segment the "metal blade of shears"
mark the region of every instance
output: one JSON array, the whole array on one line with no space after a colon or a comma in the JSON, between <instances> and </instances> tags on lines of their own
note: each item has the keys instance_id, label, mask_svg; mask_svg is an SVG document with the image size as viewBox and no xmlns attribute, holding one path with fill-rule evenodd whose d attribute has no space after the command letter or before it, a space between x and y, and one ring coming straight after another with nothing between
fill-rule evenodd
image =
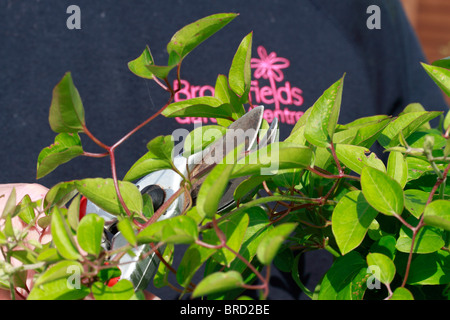
<instances>
[{"instance_id":1,"label":"metal blade of shears","mask_svg":"<svg viewBox=\"0 0 450 320\"><path fill-rule=\"evenodd\" d=\"M275 119L263 137L259 136L264 110L264 106L257 106L231 124L227 129L226 134L204 150L186 158L180 155L174 157L173 163L183 175L195 178L197 182L191 192L191 198L195 201L198 191L208 172L229 152L244 142L243 152L239 155L238 159L244 156L249 152L256 150L261 146L271 143L276 139L278 132L278 123ZM130 280L136 289L145 289L156 273L159 264L159 260L155 253L149 255L144 259L138 258L151 250L150 245L142 245L133 249L134 255L125 254L120 260L121 278ZM136 184L141 192L146 192L151 187L155 187L163 192L163 201L167 201L180 187L182 176L170 169L153 172L139 180ZM186 206L185 195L181 194L169 207L165 213L158 220L167 219L181 214ZM219 211L233 204L233 191L245 177L231 180L219 206ZM105 219L107 229L109 232L118 218L102 210L92 203L87 204L87 213L96 213ZM109 243L104 244L113 250L122 247L127 243L120 232L116 232ZM162 246L159 250L165 250Z\"/></svg>"}]
</instances>

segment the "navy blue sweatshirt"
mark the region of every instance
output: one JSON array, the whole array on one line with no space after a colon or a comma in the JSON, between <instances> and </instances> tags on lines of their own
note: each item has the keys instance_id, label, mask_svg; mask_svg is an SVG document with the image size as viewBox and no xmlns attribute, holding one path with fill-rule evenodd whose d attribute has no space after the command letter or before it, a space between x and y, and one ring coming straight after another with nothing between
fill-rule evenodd
<instances>
[{"instance_id":1,"label":"navy blue sweatshirt","mask_svg":"<svg viewBox=\"0 0 450 320\"><path fill-rule=\"evenodd\" d=\"M361 117L382 114L397 115L408 103L419 102L428 110L447 110L442 94L420 65L425 58L398 0L271 0L199 0L115 1L111 0L42 1L5 1L0 4L0 89L2 170L0 183L35 182L37 156L41 149L51 144L55 136L47 122L52 90L66 72L70 70L84 103L87 125L92 133L107 144L112 144L162 106L169 96L153 82L136 77L128 70L127 63L140 55L148 44L157 64L166 64L168 59L165 47L173 34L183 26L208 15L223 12L237 12L239 16L219 32L202 44L184 60L181 71L182 89L176 96L177 100L212 94L217 74L227 74L238 45L248 33L253 32L252 79L251 95L253 103L266 105L265 118L270 122L275 117L279 118L282 138L289 134L297 120L327 88L346 73L339 123L344 124ZM117 166L119 177L123 176L132 164L146 152L146 144L153 136L170 134L177 128L192 129L196 120L211 124L211 119L168 119L161 116L131 138L117 150ZM60 181L90 177L111 177L111 171L108 159L90 159L80 157L62 166L38 182L50 187ZM277 274L272 283L274 287L269 299L297 299L303 297L288 278ZM320 256L305 266L309 285L316 283L330 261L328 257ZM81 11L81 29L68 29L66 23L71 14L66 12L68 5L77 5ZM84 150L94 152L102 150L83 136ZM373 12L367 10L372 4L380 8L379 21L374 21ZM372 22L380 28L369 28Z\"/></svg>"}]
</instances>

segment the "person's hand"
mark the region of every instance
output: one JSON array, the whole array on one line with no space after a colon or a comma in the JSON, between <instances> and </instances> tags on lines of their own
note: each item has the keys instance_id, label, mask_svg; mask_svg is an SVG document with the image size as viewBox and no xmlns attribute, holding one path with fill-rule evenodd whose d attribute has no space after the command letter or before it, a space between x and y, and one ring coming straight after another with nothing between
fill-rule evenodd
<instances>
[{"instance_id":1,"label":"person's hand","mask_svg":"<svg viewBox=\"0 0 450 320\"><path fill-rule=\"evenodd\" d=\"M18 184L4 184L0 185L0 214L2 213L13 189L15 189L16 195L16 205L22 200L24 196L28 194L33 202L44 198L48 190L46 187L38 184L30 184L20 183ZM31 227L28 231L27 240L31 240L32 239L38 241L43 244L45 244L51 241L51 236L49 228L44 229L37 225ZM13 228L18 229L23 229L26 225L19 217L13 217L12 222ZM31 288L34 272L28 270L27 275L26 284L28 288ZM16 288L17 293L16 298L19 299L26 297L27 293L25 289L21 288ZM0 299L10 299L10 294L9 290L4 290L0 289ZM16 267L21 263L14 259L10 262ZM42 214L43 210L35 210L35 214L38 215ZM3 227L4 220L0 220L0 227ZM0 255L0 260L4 260L2 255Z\"/></svg>"},{"instance_id":2,"label":"person's hand","mask_svg":"<svg viewBox=\"0 0 450 320\"><path fill-rule=\"evenodd\" d=\"M16 204L20 203L25 195L29 195L32 202L37 201L44 198L48 191L48 188L38 184L16 183L18 184L0 184L0 216L4 209L7 201L13 189L15 189L16 195ZM37 224L28 229L27 240L35 240L42 244L45 244L51 241L51 235L50 228L43 229ZM13 228L18 229L23 229L27 225L18 217L14 217L12 220ZM27 290L20 288L16 288L16 299L21 299L26 298L28 294ZM34 271L28 271L27 273L26 284L27 288L31 289L33 284L33 279ZM0 289L0 300L8 300L11 298L9 290ZM159 298L150 292L144 291L145 298L148 300L155 300ZM40 215L43 215L43 208L37 208L34 213L37 217L36 221L38 220ZM20 262L12 259L11 263L15 266L20 265ZM4 220L0 220L0 229L3 228ZM0 260L4 260L3 256L0 252Z\"/></svg>"}]
</instances>

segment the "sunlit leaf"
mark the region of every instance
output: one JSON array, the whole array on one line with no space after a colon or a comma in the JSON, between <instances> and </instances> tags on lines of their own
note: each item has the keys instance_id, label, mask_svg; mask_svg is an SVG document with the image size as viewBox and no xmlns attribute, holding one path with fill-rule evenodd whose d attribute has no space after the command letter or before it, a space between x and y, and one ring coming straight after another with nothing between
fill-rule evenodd
<instances>
[{"instance_id":1,"label":"sunlit leaf","mask_svg":"<svg viewBox=\"0 0 450 320\"><path fill-rule=\"evenodd\" d=\"M167 51L171 57L171 64L175 64L180 61L197 46L222 28L234 19L238 15L233 13L223 13L219 14L215 14L198 20L184 27L175 33L167 46Z\"/></svg>"},{"instance_id":2,"label":"sunlit leaf","mask_svg":"<svg viewBox=\"0 0 450 320\"><path fill-rule=\"evenodd\" d=\"M326 90L320 98L316 101L306 122L304 136L310 143L319 147L329 147L336 127L339 116L342 96L344 76L342 78L333 84L330 88Z\"/></svg>"},{"instance_id":3,"label":"sunlit leaf","mask_svg":"<svg viewBox=\"0 0 450 320\"><path fill-rule=\"evenodd\" d=\"M291 234L294 230L297 224L293 223L285 223L279 225L267 232L263 239L261 241L258 247L257 252L257 256L260 262L266 265L271 263L287 236Z\"/></svg>"},{"instance_id":4,"label":"sunlit leaf","mask_svg":"<svg viewBox=\"0 0 450 320\"><path fill-rule=\"evenodd\" d=\"M219 272L211 274L202 280L196 287L193 293L193 298L207 295L213 293L225 291L233 289L242 286L244 283L241 274L235 271L230 271L226 272Z\"/></svg>"},{"instance_id":5,"label":"sunlit leaf","mask_svg":"<svg viewBox=\"0 0 450 320\"><path fill-rule=\"evenodd\" d=\"M101 208L110 213L118 215L126 213L119 200L115 189L113 179L93 178L87 178L89 179L78 180L74 182L78 190L88 199ZM125 203L131 212L142 213L143 206L143 202L141 194L137 187L132 183L124 181L119 181L119 189L121 192L122 197Z\"/></svg>"},{"instance_id":6,"label":"sunlit leaf","mask_svg":"<svg viewBox=\"0 0 450 320\"><path fill-rule=\"evenodd\" d=\"M88 214L83 217L79 223L77 230L77 237L78 243L82 249L88 253L98 256L101 250L102 234L103 236L104 219L96 214Z\"/></svg>"},{"instance_id":7,"label":"sunlit leaf","mask_svg":"<svg viewBox=\"0 0 450 320\"><path fill-rule=\"evenodd\" d=\"M51 266L34 282L34 286L39 286L45 283L59 279L63 278L67 279L72 273L71 272L72 269L77 269L81 272L83 270L83 266L79 262L67 260L63 260Z\"/></svg>"},{"instance_id":8,"label":"sunlit leaf","mask_svg":"<svg viewBox=\"0 0 450 320\"><path fill-rule=\"evenodd\" d=\"M421 253L419 254L431 253L437 251L445 245L442 234L443 231L437 228L429 226L423 226L418 232L415 238L413 249L413 253ZM408 228L406 226L402 226L400 230L399 235L396 246L397 250L401 252L408 253L410 252L412 245L412 231ZM411 216L406 219L406 221L413 226L417 226L418 220L412 216Z\"/></svg>"},{"instance_id":9,"label":"sunlit leaf","mask_svg":"<svg viewBox=\"0 0 450 320\"><path fill-rule=\"evenodd\" d=\"M393 179L383 172L371 167L363 167L361 175L361 185L364 196L369 204L378 211L386 215L395 215L393 214L401 215L404 205L404 197L402 187Z\"/></svg>"},{"instance_id":10,"label":"sunlit leaf","mask_svg":"<svg viewBox=\"0 0 450 320\"><path fill-rule=\"evenodd\" d=\"M84 110L80 96L73 82L70 71L64 75L64 76L54 89L50 108L49 121L52 130L58 133L66 132L70 133L74 133L82 131L85 124L85 119Z\"/></svg>"},{"instance_id":11,"label":"sunlit leaf","mask_svg":"<svg viewBox=\"0 0 450 320\"><path fill-rule=\"evenodd\" d=\"M450 71L449 69L434 65L430 65L425 63L421 63L423 67L428 74L439 87L447 96L450 96Z\"/></svg>"},{"instance_id":12,"label":"sunlit leaf","mask_svg":"<svg viewBox=\"0 0 450 320\"><path fill-rule=\"evenodd\" d=\"M197 225L193 219L187 216L177 216L172 218L158 221L144 228L137 236L137 241L140 243L144 243L159 242L159 241L176 244L187 244L195 242L198 236L198 232Z\"/></svg>"},{"instance_id":13,"label":"sunlit leaf","mask_svg":"<svg viewBox=\"0 0 450 320\"><path fill-rule=\"evenodd\" d=\"M383 254L377 253L369 253L366 258L368 266L373 269L373 267L377 267L379 271L374 273L375 277L379 277L378 280L384 284L389 285L393 281L396 271L395 266L393 262L390 258Z\"/></svg>"},{"instance_id":14,"label":"sunlit leaf","mask_svg":"<svg viewBox=\"0 0 450 320\"><path fill-rule=\"evenodd\" d=\"M229 83L231 88L238 96L246 98L250 90L251 84L251 68L250 64L252 48L252 33L250 33L242 40L234 57L232 63L229 73Z\"/></svg>"},{"instance_id":15,"label":"sunlit leaf","mask_svg":"<svg viewBox=\"0 0 450 320\"><path fill-rule=\"evenodd\" d=\"M344 255L360 245L366 234L369 227L373 220L377 216L378 212L369 205L365 199L361 191L351 191L344 196L335 207L332 217L332 230L342 254Z\"/></svg>"},{"instance_id":16,"label":"sunlit leaf","mask_svg":"<svg viewBox=\"0 0 450 320\"><path fill-rule=\"evenodd\" d=\"M401 115L389 123L384 129L378 139L379 143L385 148L394 147L400 145L400 141L407 138L414 132L423 126L424 124L442 114L442 112L409 112Z\"/></svg>"},{"instance_id":17,"label":"sunlit leaf","mask_svg":"<svg viewBox=\"0 0 450 320\"><path fill-rule=\"evenodd\" d=\"M73 235L64 218L57 207L54 207L52 212L51 227L51 231L53 242L54 242L59 253L65 258L69 260L76 260L82 257L81 256L77 248Z\"/></svg>"},{"instance_id":18,"label":"sunlit leaf","mask_svg":"<svg viewBox=\"0 0 450 320\"><path fill-rule=\"evenodd\" d=\"M233 119L234 108L228 103L224 103L220 100L214 97L204 96L181 101L175 102L167 106L162 113L165 117L173 118L174 117L205 117L218 118Z\"/></svg>"},{"instance_id":19,"label":"sunlit leaf","mask_svg":"<svg viewBox=\"0 0 450 320\"><path fill-rule=\"evenodd\" d=\"M445 230L450 231L450 201L446 200L436 200L427 205L424 212L424 222L428 225L444 229Z\"/></svg>"},{"instance_id":20,"label":"sunlit leaf","mask_svg":"<svg viewBox=\"0 0 450 320\"><path fill-rule=\"evenodd\" d=\"M380 170L385 171L386 169L382 161L377 158L376 154L371 152L368 148L353 145L343 144L336 144L335 148L338 159L347 167L360 175L362 170L365 166L369 166Z\"/></svg>"},{"instance_id":21,"label":"sunlit leaf","mask_svg":"<svg viewBox=\"0 0 450 320\"><path fill-rule=\"evenodd\" d=\"M95 282L92 286L92 293L96 300L127 300L131 298L134 293L134 289L133 285L130 281L125 279L120 279L114 286L110 287L101 282Z\"/></svg>"},{"instance_id":22,"label":"sunlit leaf","mask_svg":"<svg viewBox=\"0 0 450 320\"><path fill-rule=\"evenodd\" d=\"M402 188L404 188L406 184L408 175L408 168L406 158L401 152L392 151L389 155L387 166L387 173L390 177L395 179L399 183Z\"/></svg>"},{"instance_id":23,"label":"sunlit leaf","mask_svg":"<svg viewBox=\"0 0 450 320\"><path fill-rule=\"evenodd\" d=\"M131 72L140 77L148 79L153 79L154 77L152 71L151 73L147 67L146 69L146 65L150 65L154 64L154 61L152 55L148 46L147 46L140 56L134 60L129 62L128 64L128 68L129 68Z\"/></svg>"}]
</instances>

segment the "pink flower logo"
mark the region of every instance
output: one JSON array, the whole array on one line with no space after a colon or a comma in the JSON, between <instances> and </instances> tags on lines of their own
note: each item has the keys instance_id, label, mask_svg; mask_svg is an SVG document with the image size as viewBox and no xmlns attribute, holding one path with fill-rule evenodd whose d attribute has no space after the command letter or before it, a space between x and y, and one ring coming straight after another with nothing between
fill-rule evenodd
<instances>
[{"instance_id":1,"label":"pink flower logo","mask_svg":"<svg viewBox=\"0 0 450 320\"><path fill-rule=\"evenodd\" d=\"M257 79L261 78L268 79L272 82L274 80L277 82L283 81L284 77L282 70L289 67L290 63L286 58L277 57L276 53L272 52L268 55L266 49L262 46L257 47L257 52L260 58L251 58L251 68L256 69L254 72L254 77Z\"/></svg>"}]
</instances>

